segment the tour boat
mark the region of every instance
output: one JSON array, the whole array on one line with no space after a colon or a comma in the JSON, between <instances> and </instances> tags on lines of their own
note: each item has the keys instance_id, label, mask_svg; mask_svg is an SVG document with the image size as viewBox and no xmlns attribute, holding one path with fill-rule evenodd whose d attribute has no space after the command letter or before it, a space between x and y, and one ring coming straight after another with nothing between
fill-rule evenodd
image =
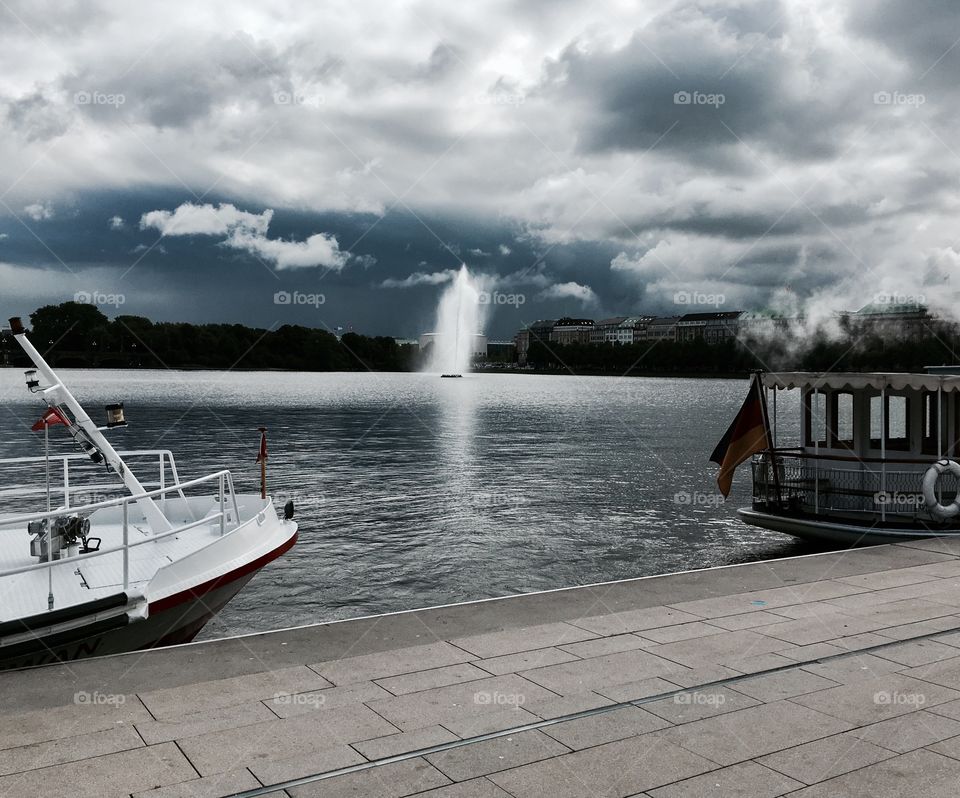
<instances>
[{"instance_id":1,"label":"tour boat","mask_svg":"<svg viewBox=\"0 0 960 798\"><path fill-rule=\"evenodd\" d=\"M104 433L126 424L121 403L107 406L107 424L98 427L28 339L19 319L11 319L12 333L36 367L26 372L27 388L45 402L48 408L34 429L42 429L45 440L63 427L83 453L0 460L6 478L0 498L21 511L0 518L0 670L187 642L265 565L289 550L298 538L292 501L287 503L280 518L262 480L260 494L236 494L230 470L181 482L172 453L166 450L116 452ZM31 471L44 481L40 487L24 483ZM265 463L265 440L262 436L259 461Z\"/></svg>"},{"instance_id":2,"label":"tour boat","mask_svg":"<svg viewBox=\"0 0 960 798\"><path fill-rule=\"evenodd\" d=\"M737 513L748 524L810 540L845 545L871 545L934 536L960 535L960 390L960 367L931 367L923 374L893 373L756 373L750 395L739 417L741 434L756 423L742 419L758 418L766 432L755 434L752 442L731 427L713 459L745 459L741 452L752 448L753 505ZM777 394L789 390L800 391L799 428L778 431ZM737 455L728 444L738 437L746 443ZM786 431L794 446L780 447L777 439Z\"/></svg>"}]
</instances>

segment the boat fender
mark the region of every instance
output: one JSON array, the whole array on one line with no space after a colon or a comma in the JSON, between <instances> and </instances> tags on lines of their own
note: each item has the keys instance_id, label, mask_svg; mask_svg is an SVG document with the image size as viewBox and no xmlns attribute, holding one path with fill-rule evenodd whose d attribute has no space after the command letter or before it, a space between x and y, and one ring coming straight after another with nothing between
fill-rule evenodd
<instances>
[{"instance_id":1,"label":"boat fender","mask_svg":"<svg viewBox=\"0 0 960 798\"><path fill-rule=\"evenodd\" d=\"M940 503L936 494L936 485L938 480L943 474L948 473L960 480L960 463L947 459L943 459L938 461L929 468L924 475L922 485L923 496L927 508L936 519L943 520L950 519L960 514L960 492L953 502L945 506Z\"/></svg>"}]
</instances>

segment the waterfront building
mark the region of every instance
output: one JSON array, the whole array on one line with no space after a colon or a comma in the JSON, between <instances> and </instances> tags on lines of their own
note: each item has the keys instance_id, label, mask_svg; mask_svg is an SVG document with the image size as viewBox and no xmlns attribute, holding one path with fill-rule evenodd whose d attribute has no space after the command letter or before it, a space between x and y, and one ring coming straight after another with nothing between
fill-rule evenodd
<instances>
[{"instance_id":1,"label":"waterfront building","mask_svg":"<svg viewBox=\"0 0 960 798\"><path fill-rule=\"evenodd\" d=\"M590 342L594 344L612 343L627 344L632 344L644 339L647 326L655 319L651 316L626 316L604 319L596 322L591 333Z\"/></svg>"},{"instance_id":2,"label":"waterfront building","mask_svg":"<svg viewBox=\"0 0 960 798\"><path fill-rule=\"evenodd\" d=\"M516 334L514 338L517 361L520 366L526 365L530 344L539 342L546 343L550 341L550 337L556 320L537 320Z\"/></svg>"},{"instance_id":3,"label":"waterfront building","mask_svg":"<svg viewBox=\"0 0 960 798\"><path fill-rule=\"evenodd\" d=\"M722 312L691 313L686 314L679 319L676 326L676 341L687 341L702 339L711 344L718 343L737 337L739 330L739 321L742 311L726 311Z\"/></svg>"},{"instance_id":4,"label":"waterfront building","mask_svg":"<svg viewBox=\"0 0 960 798\"><path fill-rule=\"evenodd\" d=\"M590 343L591 333L596 325L593 319L564 317L558 320L554 325L549 338L550 342L562 345L578 343Z\"/></svg>"},{"instance_id":5,"label":"waterfront building","mask_svg":"<svg viewBox=\"0 0 960 798\"><path fill-rule=\"evenodd\" d=\"M643 340L648 341L676 341L676 336L677 324L679 320L680 316L674 316L670 317L658 317L653 319L646 327L644 333Z\"/></svg>"},{"instance_id":6,"label":"waterfront building","mask_svg":"<svg viewBox=\"0 0 960 798\"><path fill-rule=\"evenodd\" d=\"M471 339L471 354L475 357L486 357L487 353L487 336L476 332ZM426 347L435 343L442 338L442 334L433 332L421 334L419 338L419 347L422 352Z\"/></svg>"},{"instance_id":7,"label":"waterfront building","mask_svg":"<svg viewBox=\"0 0 960 798\"><path fill-rule=\"evenodd\" d=\"M875 302L865 306L854 313L843 314L842 318L847 325L861 334L874 334L886 337L895 337L905 340L918 341L930 335L930 325L934 320L925 305L911 302L896 303L892 302Z\"/></svg>"}]
</instances>

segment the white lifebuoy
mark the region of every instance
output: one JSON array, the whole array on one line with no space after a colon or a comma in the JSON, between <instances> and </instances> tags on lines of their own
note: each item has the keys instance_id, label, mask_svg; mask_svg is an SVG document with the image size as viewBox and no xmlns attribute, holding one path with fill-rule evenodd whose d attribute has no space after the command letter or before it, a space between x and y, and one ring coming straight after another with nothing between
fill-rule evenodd
<instances>
[{"instance_id":1,"label":"white lifebuoy","mask_svg":"<svg viewBox=\"0 0 960 798\"><path fill-rule=\"evenodd\" d=\"M941 520L952 518L960 514L960 492L951 504L945 506L940 503L936 494L936 485L940 476L946 472L960 480L960 463L947 459L942 459L933 464L924 474L922 486L924 500L927 508L935 517Z\"/></svg>"}]
</instances>

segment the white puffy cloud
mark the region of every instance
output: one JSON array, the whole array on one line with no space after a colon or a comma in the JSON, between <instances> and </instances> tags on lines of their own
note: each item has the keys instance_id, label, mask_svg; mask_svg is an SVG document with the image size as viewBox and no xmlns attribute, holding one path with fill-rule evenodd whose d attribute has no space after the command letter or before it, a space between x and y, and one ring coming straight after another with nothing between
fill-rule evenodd
<instances>
[{"instance_id":1,"label":"white puffy cloud","mask_svg":"<svg viewBox=\"0 0 960 798\"><path fill-rule=\"evenodd\" d=\"M24 213L33 220L37 222L51 219L54 215L53 207L50 203L38 202L27 205L23 209Z\"/></svg>"},{"instance_id":2,"label":"white puffy cloud","mask_svg":"<svg viewBox=\"0 0 960 798\"><path fill-rule=\"evenodd\" d=\"M297 241L267 238L267 231L274 212L270 208L259 214L242 211L228 203L217 205L184 203L173 211L157 210L143 214L140 221L141 229L155 228L165 236L205 235L222 236L224 246L247 252L282 269L288 269L320 266L340 270L348 263L348 255L340 250L337 238L327 233L313 234L303 241Z\"/></svg>"},{"instance_id":3,"label":"white puffy cloud","mask_svg":"<svg viewBox=\"0 0 960 798\"><path fill-rule=\"evenodd\" d=\"M123 218L118 215L113 215L108 221L109 226L111 230L120 230L125 227L125 223Z\"/></svg>"},{"instance_id":4,"label":"white puffy cloud","mask_svg":"<svg viewBox=\"0 0 960 798\"><path fill-rule=\"evenodd\" d=\"M415 272L402 279L394 278L388 278L380 283L380 287L385 288L410 288L418 286L428 285L433 286L445 284L453 280L457 274L456 270L450 269L431 273L423 272Z\"/></svg>"},{"instance_id":5,"label":"white puffy cloud","mask_svg":"<svg viewBox=\"0 0 960 798\"><path fill-rule=\"evenodd\" d=\"M593 289L586 285L582 285L576 282L571 281L569 282L555 284L548 287L538 293L537 298L541 300L573 299L586 305L593 305L598 303L598 298Z\"/></svg>"}]
</instances>

